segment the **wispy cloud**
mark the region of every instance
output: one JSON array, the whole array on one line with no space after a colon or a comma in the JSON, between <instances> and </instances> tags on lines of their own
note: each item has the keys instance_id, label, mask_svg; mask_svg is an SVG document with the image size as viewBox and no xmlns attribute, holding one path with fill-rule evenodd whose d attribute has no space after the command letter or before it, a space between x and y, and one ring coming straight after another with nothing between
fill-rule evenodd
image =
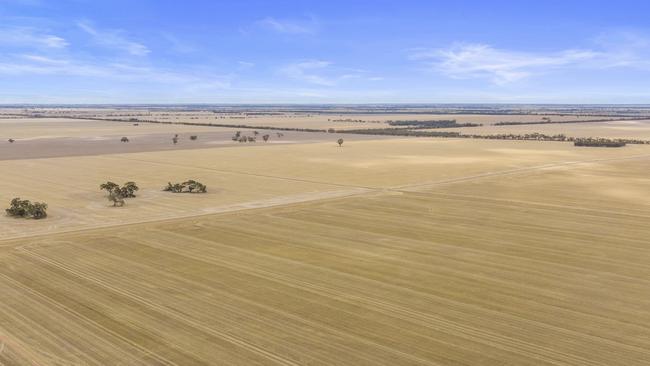
<instances>
[{"instance_id":1,"label":"wispy cloud","mask_svg":"<svg viewBox=\"0 0 650 366\"><path fill-rule=\"evenodd\" d=\"M255 66L255 63L246 61L239 61L237 62L239 70L249 69Z\"/></svg>"},{"instance_id":2,"label":"wispy cloud","mask_svg":"<svg viewBox=\"0 0 650 366\"><path fill-rule=\"evenodd\" d=\"M148 47L140 43L127 39L122 30L103 30L97 29L87 22L77 22L78 27L88 34L92 36L95 42L100 45L125 52L137 56L144 56L151 52Z\"/></svg>"},{"instance_id":3,"label":"wispy cloud","mask_svg":"<svg viewBox=\"0 0 650 366\"><path fill-rule=\"evenodd\" d=\"M649 69L648 54L650 50L650 38L631 32L622 33L611 33L603 36L597 37L593 47L589 49L570 49L553 52L540 52L536 53L496 48L486 44L459 43L447 48L431 49L419 49L413 50L408 58L424 63L432 70L452 78L462 79L479 78L487 79L495 84L500 85L511 83L536 75L552 72L552 70L578 68L603 69L622 67Z\"/></svg>"},{"instance_id":4,"label":"wispy cloud","mask_svg":"<svg viewBox=\"0 0 650 366\"><path fill-rule=\"evenodd\" d=\"M446 49L422 50L413 53L410 58L414 60L423 60L436 71L453 78L463 79L468 78L486 78L497 84L505 84L517 81L528 77L535 73L554 68L576 64L600 57L599 53L588 50L569 50L548 54L539 54L497 49L485 44L458 44Z\"/></svg>"},{"instance_id":5,"label":"wispy cloud","mask_svg":"<svg viewBox=\"0 0 650 366\"><path fill-rule=\"evenodd\" d=\"M295 80L301 81L312 84L323 86L333 86L351 80L363 80L374 81L383 79L378 77L367 77L368 71L359 68L339 67L335 66L332 62L321 60L303 60L286 65L279 70L281 74Z\"/></svg>"},{"instance_id":6,"label":"wispy cloud","mask_svg":"<svg viewBox=\"0 0 650 366\"><path fill-rule=\"evenodd\" d=\"M6 45L18 47L24 47L47 48L58 49L67 47L69 44L64 38L30 27L0 27L0 45Z\"/></svg>"},{"instance_id":7,"label":"wispy cloud","mask_svg":"<svg viewBox=\"0 0 650 366\"><path fill-rule=\"evenodd\" d=\"M0 57L0 76L12 76L16 77L37 75L78 77L87 78L97 78L115 81L155 83L190 89L215 89L226 88L230 87L229 77L198 71L178 72L156 67L135 65L111 62L104 62L66 58L53 58L40 55L24 54L12 56Z\"/></svg>"},{"instance_id":8,"label":"wispy cloud","mask_svg":"<svg viewBox=\"0 0 650 366\"><path fill-rule=\"evenodd\" d=\"M303 61L287 65L280 70L281 73L293 79L324 86L333 86L337 81L319 74L318 71L322 71L330 66L331 62L319 60L311 60L307 61Z\"/></svg>"},{"instance_id":9,"label":"wispy cloud","mask_svg":"<svg viewBox=\"0 0 650 366\"><path fill-rule=\"evenodd\" d=\"M267 17L256 22L257 25L268 30L274 31L279 33L294 34L309 34L314 33L316 29L316 25L313 19L306 21L282 19L279 19L271 17Z\"/></svg>"},{"instance_id":10,"label":"wispy cloud","mask_svg":"<svg viewBox=\"0 0 650 366\"><path fill-rule=\"evenodd\" d=\"M191 53L196 51L196 47L184 40L179 39L178 37L170 33L164 32L163 31L162 35L170 44L173 51L178 53L185 54Z\"/></svg>"}]
</instances>

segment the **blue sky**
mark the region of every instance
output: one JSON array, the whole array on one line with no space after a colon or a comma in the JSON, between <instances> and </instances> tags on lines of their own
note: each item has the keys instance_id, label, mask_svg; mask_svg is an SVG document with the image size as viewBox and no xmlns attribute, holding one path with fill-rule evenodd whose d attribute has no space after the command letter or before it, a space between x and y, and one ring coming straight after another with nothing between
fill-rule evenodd
<instances>
[{"instance_id":1,"label":"blue sky","mask_svg":"<svg viewBox=\"0 0 650 366\"><path fill-rule=\"evenodd\" d=\"M405 1L293 1L51 0L0 0L0 103L428 103L650 103L650 1Z\"/></svg>"}]
</instances>

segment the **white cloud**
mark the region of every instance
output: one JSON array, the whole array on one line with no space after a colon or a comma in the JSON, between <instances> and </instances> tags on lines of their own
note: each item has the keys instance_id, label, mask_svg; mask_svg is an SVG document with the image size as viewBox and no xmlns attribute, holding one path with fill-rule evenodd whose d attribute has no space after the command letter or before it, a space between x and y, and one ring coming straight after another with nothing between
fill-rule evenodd
<instances>
[{"instance_id":1,"label":"white cloud","mask_svg":"<svg viewBox=\"0 0 650 366\"><path fill-rule=\"evenodd\" d=\"M185 54L191 53L197 50L195 46L191 44L184 40L179 39L174 35L166 32L162 32L162 36L170 43L172 50L178 53Z\"/></svg>"},{"instance_id":2,"label":"white cloud","mask_svg":"<svg viewBox=\"0 0 650 366\"><path fill-rule=\"evenodd\" d=\"M486 44L456 44L448 48L436 49L418 49L411 52L410 59L423 62L434 71L452 78L462 79L479 78L487 79L498 85L512 83L532 76L550 72L559 69L572 69L584 68L597 69L620 68L620 67L650 69L650 62L648 58L650 51L650 38L631 32L611 32L603 36L597 37L593 49L570 49L553 52L539 52L535 53L495 48Z\"/></svg>"},{"instance_id":3,"label":"white cloud","mask_svg":"<svg viewBox=\"0 0 650 366\"><path fill-rule=\"evenodd\" d=\"M25 54L11 57L0 58L0 76L25 76L38 75L82 77L87 78L91 77L105 79L114 81L155 83L175 86L176 87L200 89L211 89L228 88L230 84L227 77L204 72L194 72L190 71L182 73L160 68L119 63L104 63L85 60L78 60L70 58L53 58L40 55Z\"/></svg>"},{"instance_id":4,"label":"white cloud","mask_svg":"<svg viewBox=\"0 0 650 366\"><path fill-rule=\"evenodd\" d=\"M486 78L497 84L506 84L526 78L538 72L554 68L577 64L601 57L598 52L587 50L568 50L560 52L547 54L539 54L497 49L485 44L459 44L446 49L428 50L421 50L411 55L411 59L426 61L434 70L450 77L462 79L469 78Z\"/></svg>"},{"instance_id":5,"label":"white cloud","mask_svg":"<svg viewBox=\"0 0 650 366\"><path fill-rule=\"evenodd\" d=\"M280 69L280 73L292 79L301 81L312 84L324 86L333 86L345 81L359 79L366 79L363 74L368 72L362 69L334 67L332 62L321 60L306 60L289 64Z\"/></svg>"},{"instance_id":6,"label":"white cloud","mask_svg":"<svg viewBox=\"0 0 650 366\"><path fill-rule=\"evenodd\" d=\"M151 52L149 48L142 44L128 39L123 35L124 32L120 30L99 30L85 22L80 22L76 25L88 34L92 36L95 42L106 47L123 51L136 56L144 56Z\"/></svg>"},{"instance_id":7,"label":"white cloud","mask_svg":"<svg viewBox=\"0 0 650 366\"><path fill-rule=\"evenodd\" d=\"M0 30L0 44L21 47L51 48L58 49L67 47L69 44L64 38L54 35L29 27L2 27Z\"/></svg>"},{"instance_id":8,"label":"white cloud","mask_svg":"<svg viewBox=\"0 0 650 366\"><path fill-rule=\"evenodd\" d=\"M249 69L255 66L255 63L246 61L238 61L238 62L239 69Z\"/></svg>"},{"instance_id":9,"label":"white cloud","mask_svg":"<svg viewBox=\"0 0 650 366\"><path fill-rule=\"evenodd\" d=\"M316 71L325 69L331 65L331 62L319 60L310 60L290 64L280 69L281 73L293 79L315 84L326 86L333 86L336 82L336 80L317 74Z\"/></svg>"},{"instance_id":10,"label":"white cloud","mask_svg":"<svg viewBox=\"0 0 650 366\"><path fill-rule=\"evenodd\" d=\"M274 31L279 33L296 34L307 34L314 33L315 29L315 25L313 20L308 22L292 20L282 20L271 17L267 17L257 22L258 25L266 29Z\"/></svg>"}]
</instances>

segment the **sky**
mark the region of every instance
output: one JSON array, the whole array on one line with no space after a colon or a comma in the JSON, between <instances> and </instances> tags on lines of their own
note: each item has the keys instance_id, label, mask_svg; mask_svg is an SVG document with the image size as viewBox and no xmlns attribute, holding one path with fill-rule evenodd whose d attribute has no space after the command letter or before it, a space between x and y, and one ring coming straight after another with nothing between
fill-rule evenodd
<instances>
[{"instance_id":1,"label":"sky","mask_svg":"<svg viewBox=\"0 0 650 366\"><path fill-rule=\"evenodd\" d=\"M304 103L545 103L650 104L650 1L553 0L485 1L394 1L372 0L287 1L63 0L0 0L0 104L59 104Z\"/></svg>"}]
</instances>

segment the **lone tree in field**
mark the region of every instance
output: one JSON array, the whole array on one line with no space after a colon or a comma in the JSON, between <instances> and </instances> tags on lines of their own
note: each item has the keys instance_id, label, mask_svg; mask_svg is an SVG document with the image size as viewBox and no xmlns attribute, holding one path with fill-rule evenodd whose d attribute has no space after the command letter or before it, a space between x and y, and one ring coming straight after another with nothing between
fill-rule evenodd
<instances>
[{"instance_id":1,"label":"lone tree in field","mask_svg":"<svg viewBox=\"0 0 650 366\"><path fill-rule=\"evenodd\" d=\"M191 135L190 138L190 140L194 141L197 140L198 136L196 135Z\"/></svg>"},{"instance_id":2,"label":"lone tree in field","mask_svg":"<svg viewBox=\"0 0 650 366\"><path fill-rule=\"evenodd\" d=\"M163 188L163 191L168 191L174 193L207 193L207 186L197 181L193 180L189 180L182 183L178 183L172 184L170 181L167 186Z\"/></svg>"},{"instance_id":3,"label":"lone tree in field","mask_svg":"<svg viewBox=\"0 0 650 366\"><path fill-rule=\"evenodd\" d=\"M345 141L341 138L340 137L337 141L337 142L339 146L340 148L344 142Z\"/></svg>"},{"instance_id":4,"label":"lone tree in field","mask_svg":"<svg viewBox=\"0 0 650 366\"><path fill-rule=\"evenodd\" d=\"M28 200L22 200L19 198L13 198L10 204L10 207L6 209L7 215L13 217L20 217L25 218L42 219L48 216L46 212L48 205L45 203L36 202L32 203Z\"/></svg>"},{"instance_id":5,"label":"lone tree in field","mask_svg":"<svg viewBox=\"0 0 650 366\"><path fill-rule=\"evenodd\" d=\"M139 190L139 188L136 184L135 182L129 181L124 184L120 189L120 192L123 198L132 198L136 197L135 192Z\"/></svg>"},{"instance_id":6,"label":"lone tree in field","mask_svg":"<svg viewBox=\"0 0 650 366\"><path fill-rule=\"evenodd\" d=\"M42 219L47 217L47 215L46 211L48 206L46 203L35 202L29 207L28 214L28 215L35 219Z\"/></svg>"},{"instance_id":7,"label":"lone tree in field","mask_svg":"<svg viewBox=\"0 0 650 366\"><path fill-rule=\"evenodd\" d=\"M105 183L100 185L100 190L105 190L108 194L108 199L113 202L114 202L114 206L121 206L124 204L119 204L119 201L125 198L132 198L136 197L135 192L139 190L139 188L135 182L127 182L121 187L117 184L113 182L109 181Z\"/></svg>"},{"instance_id":8,"label":"lone tree in field","mask_svg":"<svg viewBox=\"0 0 650 366\"><path fill-rule=\"evenodd\" d=\"M15 141L15 140L11 138L9 139L8 140L9 143L14 143Z\"/></svg>"},{"instance_id":9,"label":"lone tree in field","mask_svg":"<svg viewBox=\"0 0 650 366\"><path fill-rule=\"evenodd\" d=\"M107 198L108 198L109 201L113 202L113 207L120 207L124 206L125 202L120 192L116 190L117 191L110 192Z\"/></svg>"},{"instance_id":10,"label":"lone tree in field","mask_svg":"<svg viewBox=\"0 0 650 366\"><path fill-rule=\"evenodd\" d=\"M122 137L120 141L124 143L130 142L128 141L130 140L126 137Z\"/></svg>"},{"instance_id":11,"label":"lone tree in field","mask_svg":"<svg viewBox=\"0 0 650 366\"><path fill-rule=\"evenodd\" d=\"M119 190L119 185L113 182L109 181L100 185L100 190L104 190L108 192L109 194L115 190Z\"/></svg>"},{"instance_id":12,"label":"lone tree in field","mask_svg":"<svg viewBox=\"0 0 650 366\"><path fill-rule=\"evenodd\" d=\"M262 137L264 141L264 142L268 142L268 141L270 137L269 133L262 136Z\"/></svg>"}]
</instances>

